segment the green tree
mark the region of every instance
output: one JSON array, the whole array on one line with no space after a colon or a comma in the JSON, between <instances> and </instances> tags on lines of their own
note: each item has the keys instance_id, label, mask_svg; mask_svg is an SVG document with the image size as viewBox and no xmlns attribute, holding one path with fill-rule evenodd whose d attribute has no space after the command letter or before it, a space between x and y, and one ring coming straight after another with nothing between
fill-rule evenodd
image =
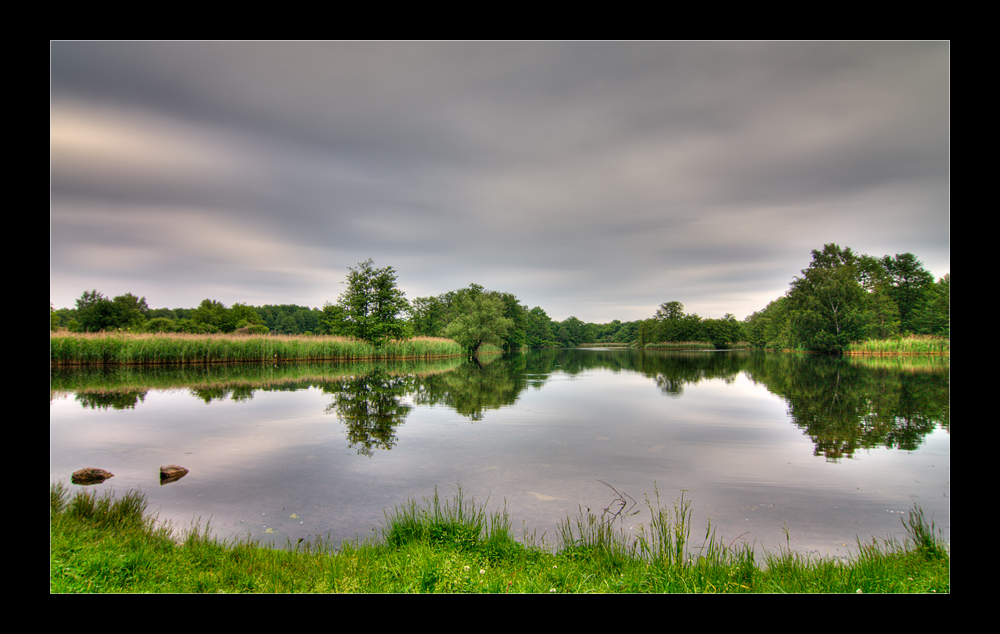
<instances>
[{"instance_id":1,"label":"green tree","mask_svg":"<svg viewBox=\"0 0 1000 634\"><path fill-rule=\"evenodd\" d=\"M153 317L144 324L143 331L153 333L164 333L177 332L181 331L181 325L176 320L165 317Z\"/></svg>"},{"instance_id":2,"label":"green tree","mask_svg":"<svg viewBox=\"0 0 1000 634\"><path fill-rule=\"evenodd\" d=\"M220 301L205 298L193 312L191 317L191 321L202 326L210 332L226 332L230 325L230 310Z\"/></svg>"},{"instance_id":3,"label":"green tree","mask_svg":"<svg viewBox=\"0 0 1000 634\"><path fill-rule=\"evenodd\" d=\"M436 297L418 297L413 299L410 306L410 322L415 335L437 337L442 337L448 322L448 305L443 295Z\"/></svg>"},{"instance_id":4,"label":"green tree","mask_svg":"<svg viewBox=\"0 0 1000 634\"><path fill-rule=\"evenodd\" d=\"M405 338L408 332L403 316L407 313L409 306L404 293L396 287L396 274L392 266L376 269L370 257L355 268L350 267L346 282L347 288L338 299L338 305L342 308L344 320L343 330L345 334L380 346L387 340Z\"/></svg>"},{"instance_id":5,"label":"green tree","mask_svg":"<svg viewBox=\"0 0 1000 634\"><path fill-rule=\"evenodd\" d=\"M732 347L733 344L743 340L745 336L742 324L731 314L727 313L722 319L707 319L702 322L702 336L699 338L709 341L718 349L726 349Z\"/></svg>"},{"instance_id":6,"label":"green tree","mask_svg":"<svg viewBox=\"0 0 1000 634\"><path fill-rule=\"evenodd\" d=\"M238 302L229 309L226 326L223 328L223 332L234 332L239 329L242 332L247 332L260 333L269 331L263 323L263 319L254 307Z\"/></svg>"},{"instance_id":7,"label":"green tree","mask_svg":"<svg viewBox=\"0 0 1000 634\"><path fill-rule=\"evenodd\" d=\"M509 332L514 326L513 320L505 315L506 306L500 294L491 292L485 292L482 286L471 284L469 288L463 289L455 294L451 308L452 318L445 330L445 336L456 341L472 355L476 355L483 344L490 344L503 347Z\"/></svg>"},{"instance_id":8,"label":"green tree","mask_svg":"<svg viewBox=\"0 0 1000 634\"><path fill-rule=\"evenodd\" d=\"M670 301L660 305L654 317L657 321L672 320L681 320L684 316L684 305L678 301Z\"/></svg>"},{"instance_id":9,"label":"green tree","mask_svg":"<svg viewBox=\"0 0 1000 634\"><path fill-rule=\"evenodd\" d=\"M536 306L527 312L526 339L526 345L531 348L535 348L550 347L558 345L553 339L551 326L553 322L541 307Z\"/></svg>"},{"instance_id":10,"label":"green tree","mask_svg":"<svg viewBox=\"0 0 1000 634\"><path fill-rule=\"evenodd\" d=\"M76 320L81 331L88 332L94 332L104 330L110 327L111 317L111 302L96 290L84 291L76 301Z\"/></svg>"},{"instance_id":11,"label":"green tree","mask_svg":"<svg viewBox=\"0 0 1000 634\"><path fill-rule=\"evenodd\" d=\"M899 314L900 328L903 332L913 332L912 313L923 300L927 292L934 284L933 276L925 269L920 261L912 253L896 254L893 258L887 255L881 259L887 275L889 284L888 293L897 305Z\"/></svg>"},{"instance_id":12,"label":"green tree","mask_svg":"<svg viewBox=\"0 0 1000 634\"><path fill-rule=\"evenodd\" d=\"M327 302L324 306L319 317L319 324L317 331L321 334L331 335L348 336L348 326L344 309L341 305Z\"/></svg>"},{"instance_id":13,"label":"green tree","mask_svg":"<svg viewBox=\"0 0 1000 634\"><path fill-rule=\"evenodd\" d=\"M950 274L946 274L927 289L922 300L914 306L910 315L910 323L914 333L921 334L950 337Z\"/></svg>"},{"instance_id":14,"label":"green tree","mask_svg":"<svg viewBox=\"0 0 1000 634\"><path fill-rule=\"evenodd\" d=\"M745 320L744 328L748 339L753 347L761 349L776 350L781 350L793 347L791 331L791 313L787 296L783 296L771 302L763 310L755 312Z\"/></svg>"},{"instance_id":15,"label":"green tree","mask_svg":"<svg viewBox=\"0 0 1000 634\"><path fill-rule=\"evenodd\" d=\"M593 338L592 334L588 330L585 323L574 316L571 316L563 321L555 324L555 336L560 345L564 347L574 347L582 343L589 343Z\"/></svg>"},{"instance_id":16,"label":"green tree","mask_svg":"<svg viewBox=\"0 0 1000 634\"><path fill-rule=\"evenodd\" d=\"M787 295L793 312L792 321L793 335L798 345L817 352L840 353L849 342L863 339L873 318L868 306L866 294L858 279L858 259L849 247L843 249L832 243L824 246L823 251L813 250L813 261L807 269L802 270L802 277L795 278Z\"/></svg>"},{"instance_id":17,"label":"green tree","mask_svg":"<svg viewBox=\"0 0 1000 634\"><path fill-rule=\"evenodd\" d=\"M147 319L149 308L144 297L140 298L129 293L115 297L112 301L109 312L110 322L108 327L122 329L141 329Z\"/></svg>"},{"instance_id":18,"label":"green tree","mask_svg":"<svg viewBox=\"0 0 1000 634\"><path fill-rule=\"evenodd\" d=\"M513 294L507 293L497 293L504 307L503 316L511 321L510 325L503 337L501 347L508 351L520 349L526 346L528 320L526 307L521 304Z\"/></svg>"},{"instance_id":19,"label":"green tree","mask_svg":"<svg viewBox=\"0 0 1000 634\"><path fill-rule=\"evenodd\" d=\"M77 309L76 320L81 330L91 332L106 330L127 329L140 329L146 321L149 310L145 298L140 298L128 293L116 297L111 301L95 290L84 292L76 302Z\"/></svg>"}]
</instances>

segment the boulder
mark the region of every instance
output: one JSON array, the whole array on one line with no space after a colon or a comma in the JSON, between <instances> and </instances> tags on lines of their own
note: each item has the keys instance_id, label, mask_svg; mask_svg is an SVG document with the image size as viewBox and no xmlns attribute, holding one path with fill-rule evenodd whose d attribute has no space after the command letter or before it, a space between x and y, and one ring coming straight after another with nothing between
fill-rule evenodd
<instances>
[{"instance_id":1,"label":"boulder","mask_svg":"<svg viewBox=\"0 0 1000 634\"><path fill-rule=\"evenodd\" d=\"M166 465L160 467L160 484L163 485L178 480L189 472L188 469L175 465Z\"/></svg>"},{"instance_id":2,"label":"boulder","mask_svg":"<svg viewBox=\"0 0 1000 634\"><path fill-rule=\"evenodd\" d=\"M98 484L115 475L102 469L94 468L84 468L74 472L71 477L71 483L79 485L87 485Z\"/></svg>"}]
</instances>

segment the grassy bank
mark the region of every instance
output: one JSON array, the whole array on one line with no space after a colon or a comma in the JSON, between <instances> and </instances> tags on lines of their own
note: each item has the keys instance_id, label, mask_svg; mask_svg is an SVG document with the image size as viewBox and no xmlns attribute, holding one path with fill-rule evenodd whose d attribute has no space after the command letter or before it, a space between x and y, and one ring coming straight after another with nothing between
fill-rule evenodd
<instances>
[{"instance_id":1,"label":"grassy bank","mask_svg":"<svg viewBox=\"0 0 1000 634\"><path fill-rule=\"evenodd\" d=\"M63 365L84 364L157 364L200 363L265 362L380 359L427 359L464 355L462 348L451 339L423 337L388 342L380 347L355 339L331 336L239 335L76 333L52 333L50 340L50 363Z\"/></svg>"},{"instance_id":2,"label":"grassy bank","mask_svg":"<svg viewBox=\"0 0 1000 634\"><path fill-rule=\"evenodd\" d=\"M459 493L444 501L436 494L420 503L410 500L387 514L379 540L343 543L338 550L324 542L288 544L286 549L267 548L251 540L217 540L206 527L177 532L156 522L142 493L132 491L117 497L83 490L71 495L64 484L50 487L50 591L56 593L89 592L448 592L519 593L592 592L777 593L792 592L871 593L907 592L948 593L950 588L950 555L916 506L904 523L908 538L859 544L859 555L847 561L803 556L787 550L760 554L747 547L730 548L709 529L701 542L691 542L690 504L682 499L667 507L646 499L653 521L634 535L625 535L612 518L587 512L562 524L559 550L514 541L507 510L490 511Z\"/></svg>"},{"instance_id":3,"label":"grassy bank","mask_svg":"<svg viewBox=\"0 0 1000 634\"><path fill-rule=\"evenodd\" d=\"M950 338L914 335L915 336L900 337L878 340L868 340L849 344L844 351L844 355L950 355Z\"/></svg>"}]
</instances>

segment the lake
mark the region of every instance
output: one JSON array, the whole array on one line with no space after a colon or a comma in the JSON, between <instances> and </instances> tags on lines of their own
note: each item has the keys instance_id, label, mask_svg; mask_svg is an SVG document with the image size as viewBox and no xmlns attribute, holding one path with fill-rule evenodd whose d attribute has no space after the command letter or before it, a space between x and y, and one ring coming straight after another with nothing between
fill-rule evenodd
<instances>
[{"instance_id":1,"label":"lake","mask_svg":"<svg viewBox=\"0 0 1000 634\"><path fill-rule=\"evenodd\" d=\"M492 509L506 505L518 539L556 543L559 522L587 510L615 509L618 494L639 513L622 519L626 532L650 521L645 497L670 507L681 495L692 504L692 542L700 544L709 523L724 540L770 550L788 545L801 552L840 557L856 550L856 540L905 535L901 521L916 502L950 542L950 374L948 357L860 359L742 352L646 352L600 349L570 349L430 362L292 364L52 369L50 385L50 482L68 482L73 471L86 467L105 468L116 476L91 488L115 490L141 489L160 518L181 527L208 520L215 536L248 535L279 545L324 535L338 541L374 535L388 511L407 500L461 492ZM191 470L179 480L160 486L159 466L174 463Z\"/></svg>"}]
</instances>

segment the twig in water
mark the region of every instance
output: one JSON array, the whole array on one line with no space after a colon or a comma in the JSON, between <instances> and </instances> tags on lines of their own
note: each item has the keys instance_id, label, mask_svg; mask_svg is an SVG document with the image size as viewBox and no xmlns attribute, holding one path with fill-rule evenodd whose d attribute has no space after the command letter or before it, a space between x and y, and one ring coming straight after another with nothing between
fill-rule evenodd
<instances>
[{"instance_id":1,"label":"twig in water","mask_svg":"<svg viewBox=\"0 0 1000 634\"><path fill-rule=\"evenodd\" d=\"M612 489L616 493L617 497L604 510L602 516L610 513L612 514L611 521L627 516L638 514L640 511L631 512L637 504L635 500L626 493L622 493L618 491L613 486L606 482L599 480L598 481ZM616 505L618 506L617 510L612 513L611 508ZM630 507L626 498L632 502ZM624 510L624 516L622 514Z\"/></svg>"}]
</instances>

